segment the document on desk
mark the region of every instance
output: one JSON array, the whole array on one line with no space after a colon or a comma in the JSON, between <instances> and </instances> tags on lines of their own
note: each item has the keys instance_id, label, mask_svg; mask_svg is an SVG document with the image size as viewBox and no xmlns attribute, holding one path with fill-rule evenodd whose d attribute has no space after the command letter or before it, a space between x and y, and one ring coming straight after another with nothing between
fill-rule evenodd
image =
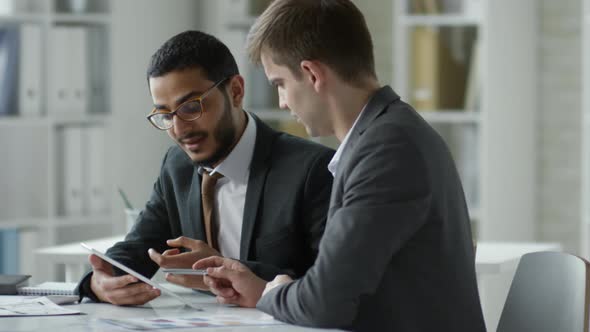
<instances>
[{"instance_id":1,"label":"document on desk","mask_svg":"<svg viewBox=\"0 0 590 332\"><path fill-rule=\"evenodd\" d=\"M63 315L69 315L80 314L80 312L75 310L67 309L56 304L46 297L37 297L33 298L27 297L9 296L11 297L0 297L0 317L40 316Z\"/></svg>"},{"instance_id":2,"label":"document on desk","mask_svg":"<svg viewBox=\"0 0 590 332\"><path fill-rule=\"evenodd\" d=\"M175 317L153 317L122 319L101 319L102 321L125 329L134 330L152 330L163 329L186 328L190 327L193 328L227 327L246 326L259 326L282 325L286 324L276 320L272 316L266 315L259 318L247 318L239 315L223 314L209 314L207 315L201 314L197 316Z\"/></svg>"}]
</instances>

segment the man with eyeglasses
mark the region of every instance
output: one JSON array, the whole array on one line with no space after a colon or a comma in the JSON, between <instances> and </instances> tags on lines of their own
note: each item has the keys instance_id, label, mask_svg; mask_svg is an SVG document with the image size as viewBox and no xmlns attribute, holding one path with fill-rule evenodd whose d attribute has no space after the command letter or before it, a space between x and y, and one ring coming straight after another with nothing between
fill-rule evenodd
<instances>
[{"instance_id":1,"label":"man with eyeglasses","mask_svg":"<svg viewBox=\"0 0 590 332\"><path fill-rule=\"evenodd\" d=\"M214 37L198 31L188 31L172 37L152 56L147 75L154 108L147 118L154 127L167 133L176 144L166 154L150 198L135 225L124 240L108 250L106 254L149 278L160 268L190 268L194 262L206 257L220 256L238 259L250 268L261 278L269 280L280 274L287 274L295 278L302 276L313 263L317 255L320 239L324 230L332 181L327 165L334 151L312 142L272 130L255 116L243 110L244 80L239 74L235 60L226 46ZM89 259L93 270L81 280L79 287L80 297L120 305L135 305L145 303L160 295L158 291L119 270L92 254ZM167 281L186 287L207 290L202 276L166 275Z\"/></svg>"}]
</instances>

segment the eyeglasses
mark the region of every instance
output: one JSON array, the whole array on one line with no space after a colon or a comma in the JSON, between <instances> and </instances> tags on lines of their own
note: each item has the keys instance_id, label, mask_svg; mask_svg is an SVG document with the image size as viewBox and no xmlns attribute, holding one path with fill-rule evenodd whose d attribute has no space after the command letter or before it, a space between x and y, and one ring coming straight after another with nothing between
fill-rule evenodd
<instances>
[{"instance_id":1,"label":"eyeglasses","mask_svg":"<svg viewBox=\"0 0 590 332\"><path fill-rule=\"evenodd\" d=\"M202 116L203 112L203 99L219 85L229 78L229 76L218 81L201 95L186 101L180 105L172 112L161 110L154 108L147 117L150 123L156 128L162 130L168 130L174 126L173 119L174 115L176 115L181 119L188 122L196 120Z\"/></svg>"}]
</instances>

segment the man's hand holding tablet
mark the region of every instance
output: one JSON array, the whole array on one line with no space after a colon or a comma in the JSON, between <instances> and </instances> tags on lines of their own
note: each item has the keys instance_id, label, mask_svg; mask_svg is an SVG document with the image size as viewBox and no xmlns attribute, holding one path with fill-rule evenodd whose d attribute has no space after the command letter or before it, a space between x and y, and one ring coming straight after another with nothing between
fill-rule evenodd
<instances>
[{"instance_id":1,"label":"man's hand holding tablet","mask_svg":"<svg viewBox=\"0 0 590 332\"><path fill-rule=\"evenodd\" d=\"M90 262L93 267L93 274L91 282L91 286L92 290L101 301L107 302L118 305L138 305L146 303L159 296L162 292L174 297L183 303L196 309L200 309L190 302L159 284L149 279L135 271L109 257L103 253L83 243L80 244L94 255L90 255ZM116 277L113 272L112 265L128 273L129 275ZM136 283L141 280L144 283Z\"/></svg>"}]
</instances>

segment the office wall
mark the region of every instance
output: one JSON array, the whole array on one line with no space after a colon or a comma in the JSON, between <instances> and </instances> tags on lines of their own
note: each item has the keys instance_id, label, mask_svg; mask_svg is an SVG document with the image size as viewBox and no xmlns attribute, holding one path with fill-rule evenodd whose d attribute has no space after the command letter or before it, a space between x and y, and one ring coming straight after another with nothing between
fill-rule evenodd
<instances>
[{"instance_id":1,"label":"office wall","mask_svg":"<svg viewBox=\"0 0 590 332\"><path fill-rule=\"evenodd\" d=\"M576 252L579 242L581 171L581 60L581 0L541 0L539 4L539 69L540 79L538 84L539 108L537 121L538 177L537 205L538 239L546 241L557 241L563 243L566 250Z\"/></svg>"},{"instance_id":2,"label":"office wall","mask_svg":"<svg viewBox=\"0 0 590 332\"><path fill-rule=\"evenodd\" d=\"M198 28L200 20L199 1L186 0L163 1L159 0L118 0L112 2L113 21L112 59L112 114L113 112L110 140L111 156L112 188L114 216L121 220L120 227L115 228L120 232L124 229L123 205L114 188L118 185L127 192L132 203L138 206L145 204L158 173L163 155L172 142L165 132L156 131L148 122L145 117L151 109L152 102L147 87L145 73L149 58L162 43L173 35L185 30Z\"/></svg>"}]
</instances>

